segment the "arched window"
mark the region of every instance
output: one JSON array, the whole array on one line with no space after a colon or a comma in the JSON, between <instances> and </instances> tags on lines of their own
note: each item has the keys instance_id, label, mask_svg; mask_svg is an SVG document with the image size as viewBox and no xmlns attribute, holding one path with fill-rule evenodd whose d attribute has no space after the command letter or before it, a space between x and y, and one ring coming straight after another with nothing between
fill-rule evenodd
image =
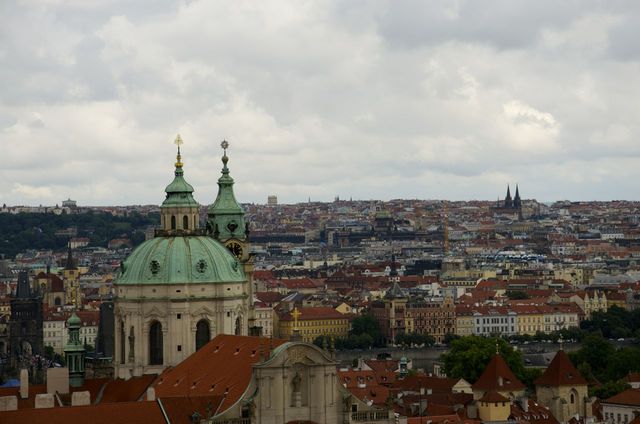
<instances>
[{"instance_id":1,"label":"arched window","mask_svg":"<svg viewBox=\"0 0 640 424\"><path fill-rule=\"evenodd\" d=\"M121 321L120 324L120 363L123 364L125 363L125 335L124 322Z\"/></svg>"},{"instance_id":2,"label":"arched window","mask_svg":"<svg viewBox=\"0 0 640 424\"><path fill-rule=\"evenodd\" d=\"M188 229L189 225L188 224L188 218L185 214L183 217L183 229Z\"/></svg>"},{"instance_id":3,"label":"arched window","mask_svg":"<svg viewBox=\"0 0 640 424\"><path fill-rule=\"evenodd\" d=\"M176 229L176 218L173 214L171 217L171 229L174 230Z\"/></svg>"},{"instance_id":4,"label":"arched window","mask_svg":"<svg viewBox=\"0 0 640 424\"><path fill-rule=\"evenodd\" d=\"M158 321L154 321L150 326L149 333L149 365L163 365L163 342L162 325Z\"/></svg>"},{"instance_id":5,"label":"arched window","mask_svg":"<svg viewBox=\"0 0 640 424\"><path fill-rule=\"evenodd\" d=\"M55 306L59 306L61 305L61 301L60 297L56 297L54 300L54 304Z\"/></svg>"},{"instance_id":6,"label":"arched window","mask_svg":"<svg viewBox=\"0 0 640 424\"><path fill-rule=\"evenodd\" d=\"M196 329L196 350L198 350L206 344L210 339L210 329L208 321L202 318L197 324Z\"/></svg>"}]
</instances>

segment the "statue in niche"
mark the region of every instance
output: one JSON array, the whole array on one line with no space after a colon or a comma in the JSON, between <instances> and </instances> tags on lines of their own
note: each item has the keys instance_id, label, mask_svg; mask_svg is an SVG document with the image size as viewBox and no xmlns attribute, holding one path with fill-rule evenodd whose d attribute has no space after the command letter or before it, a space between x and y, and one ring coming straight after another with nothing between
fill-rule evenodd
<instances>
[{"instance_id":1,"label":"statue in niche","mask_svg":"<svg viewBox=\"0 0 640 424\"><path fill-rule=\"evenodd\" d=\"M298 371L296 371L296 373L293 378L292 380L293 392L296 393L300 393L302 379Z\"/></svg>"},{"instance_id":2,"label":"statue in niche","mask_svg":"<svg viewBox=\"0 0 640 424\"><path fill-rule=\"evenodd\" d=\"M132 325L130 328L130 333L128 337L129 343L129 353L128 357L129 361L134 361L135 357L134 355L135 339L134 332L134 328Z\"/></svg>"}]
</instances>

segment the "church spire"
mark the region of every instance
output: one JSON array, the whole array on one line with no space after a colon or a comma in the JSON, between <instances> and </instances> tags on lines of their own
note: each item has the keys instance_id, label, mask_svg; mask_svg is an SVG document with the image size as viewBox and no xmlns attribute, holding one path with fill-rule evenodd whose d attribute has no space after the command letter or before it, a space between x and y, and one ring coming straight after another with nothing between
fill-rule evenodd
<instances>
[{"instance_id":1,"label":"church spire","mask_svg":"<svg viewBox=\"0 0 640 424\"><path fill-rule=\"evenodd\" d=\"M182 139L178 133L174 142L177 146L177 150L174 175L174 179L165 189L166 197L161 206L162 226L162 230L173 232L181 230L182 232L195 230L198 226L198 210L199 206L192 194L194 190L192 186L184 179L184 173L181 152Z\"/></svg>"},{"instance_id":2,"label":"church spire","mask_svg":"<svg viewBox=\"0 0 640 424\"><path fill-rule=\"evenodd\" d=\"M514 198L513 202L513 206L516 208L520 208L521 206L521 200L519 192L519 188L517 184L516 185L516 189Z\"/></svg>"},{"instance_id":3,"label":"church spire","mask_svg":"<svg viewBox=\"0 0 640 424\"><path fill-rule=\"evenodd\" d=\"M223 163L222 174L218 181L218 192L215 202L208 208L208 219L207 228L208 232L220 241L225 241L232 238L243 240L247 238L246 226L244 216L245 212L235 198L233 189L234 181L227 166L229 159L227 155L227 151L229 144L226 140L222 140L221 146L223 150L222 163Z\"/></svg>"},{"instance_id":4,"label":"church spire","mask_svg":"<svg viewBox=\"0 0 640 424\"><path fill-rule=\"evenodd\" d=\"M511 208L513 205L513 203L510 191L510 186L508 185L507 189L507 193L504 202L504 207L507 208Z\"/></svg>"}]
</instances>

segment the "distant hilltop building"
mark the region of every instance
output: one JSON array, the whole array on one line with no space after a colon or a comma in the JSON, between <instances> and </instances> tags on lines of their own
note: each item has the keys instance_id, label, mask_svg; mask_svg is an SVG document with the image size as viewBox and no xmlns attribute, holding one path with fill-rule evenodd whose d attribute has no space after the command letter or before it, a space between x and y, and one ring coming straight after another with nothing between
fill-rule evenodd
<instances>
[{"instance_id":1,"label":"distant hilltop building","mask_svg":"<svg viewBox=\"0 0 640 424\"><path fill-rule=\"evenodd\" d=\"M276 206L278 203L277 196L275 195L269 195L267 199L267 205L272 206Z\"/></svg>"},{"instance_id":2,"label":"distant hilltop building","mask_svg":"<svg viewBox=\"0 0 640 424\"><path fill-rule=\"evenodd\" d=\"M516 188L514 197L512 198L510 190L510 186L508 184L506 196L503 201L498 200L495 207L493 209L495 214L502 215L508 215L512 216L516 219L522 219L522 201L520 196L518 184Z\"/></svg>"},{"instance_id":3,"label":"distant hilltop building","mask_svg":"<svg viewBox=\"0 0 640 424\"><path fill-rule=\"evenodd\" d=\"M67 200L63 200L62 203L62 207L65 208L76 209L77 207L77 203L75 200L71 200L69 197Z\"/></svg>"}]
</instances>

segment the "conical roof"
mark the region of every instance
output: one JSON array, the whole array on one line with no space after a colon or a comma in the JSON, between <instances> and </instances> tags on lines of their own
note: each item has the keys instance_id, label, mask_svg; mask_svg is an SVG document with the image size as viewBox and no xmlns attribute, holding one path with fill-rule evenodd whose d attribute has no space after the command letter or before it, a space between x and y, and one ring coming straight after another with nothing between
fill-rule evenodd
<instances>
[{"instance_id":1,"label":"conical roof","mask_svg":"<svg viewBox=\"0 0 640 424\"><path fill-rule=\"evenodd\" d=\"M513 373L500 354L495 354L477 381L472 385L472 389L475 390L489 391L493 390L501 392L510 391L517 391L524 390L525 386Z\"/></svg>"},{"instance_id":2,"label":"conical roof","mask_svg":"<svg viewBox=\"0 0 640 424\"><path fill-rule=\"evenodd\" d=\"M588 385L588 383L571 362L564 350L559 350L550 364L542 375L534 381L534 385L549 386L556 386L569 385L573 386L582 385Z\"/></svg>"}]
</instances>

